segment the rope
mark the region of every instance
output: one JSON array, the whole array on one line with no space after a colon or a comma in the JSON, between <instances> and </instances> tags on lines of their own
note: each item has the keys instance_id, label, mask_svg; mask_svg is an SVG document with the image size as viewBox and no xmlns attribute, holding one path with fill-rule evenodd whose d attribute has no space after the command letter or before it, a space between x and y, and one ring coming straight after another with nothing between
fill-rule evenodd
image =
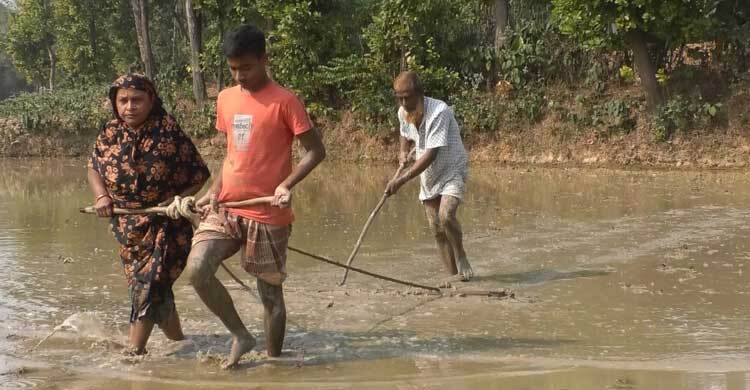
<instances>
[{"instance_id":1,"label":"rope","mask_svg":"<svg viewBox=\"0 0 750 390\"><path fill-rule=\"evenodd\" d=\"M288 245L289 250L328 264L366 275L378 279L415 288L426 290L444 296L481 296L502 298L507 297L513 298L514 294L508 290L455 290L425 285L386 276L338 262ZM114 215L154 214L160 214L173 213L175 209L179 215L189 220L197 227L201 217L194 209L194 203L192 197L177 199L168 207L154 207L143 209L126 209L114 208ZM220 207L241 207L269 203L273 200L272 196L258 198L235 202L223 203ZM245 284L222 263L222 267L233 279L254 296L252 289ZM78 209L82 213L96 214L95 208L90 206Z\"/></svg>"},{"instance_id":2,"label":"rope","mask_svg":"<svg viewBox=\"0 0 750 390\"><path fill-rule=\"evenodd\" d=\"M401 280L378 274L354 267L346 265L330 259L307 252L303 250L288 246L289 250L299 253L312 258L326 263L370 276L379 279L389 281L395 283L417 288L423 289L435 292L442 295L442 291L440 288L431 286L423 285L407 281Z\"/></svg>"}]
</instances>

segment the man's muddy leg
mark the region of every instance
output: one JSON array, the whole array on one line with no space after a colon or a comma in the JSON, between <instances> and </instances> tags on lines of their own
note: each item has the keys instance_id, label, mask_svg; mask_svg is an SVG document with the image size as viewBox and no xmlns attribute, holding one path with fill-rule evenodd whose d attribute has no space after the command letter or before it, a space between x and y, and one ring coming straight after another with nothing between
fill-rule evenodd
<instances>
[{"instance_id":1,"label":"man's muddy leg","mask_svg":"<svg viewBox=\"0 0 750 390\"><path fill-rule=\"evenodd\" d=\"M283 293L283 289L281 285L276 286L268 283L259 278L257 281L257 286L262 303L264 307L264 324L266 340L266 348L268 356L275 357L280 356L282 349L285 335L286 319L286 310Z\"/></svg>"},{"instance_id":2,"label":"man's muddy leg","mask_svg":"<svg viewBox=\"0 0 750 390\"><path fill-rule=\"evenodd\" d=\"M440 197L424 201L425 210L429 225L435 237L440 257L446 270L451 275L456 275L458 272L456 265L455 257L450 243L443 227L441 226L439 217Z\"/></svg>"},{"instance_id":3,"label":"man's muddy leg","mask_svg":"<svg viewBox=\"0 0 750 390\"><path fill-rule=\"evenodd\" d=\"M255 345L255 340L242 322L234 306L232 298L222 283L216 278L215 274L222 261L236 253L242 245L238 242L233 240L206 240L194 245L189 255L186 270L190 283L206 306L217 316L232 334L233 340L231 351L224 368L230 368L237 364L243 354L250 351Z\"/></svg>"},{"instance_id":4,"label":"man's muddy leg","mask_svg":"<svg viewBox=\"0 0 750 390\"><path fill-rule=\"evenodd\" d=\"M441 199L438 215L439 219L439 223L446 235L452 249L452 252L455 256L456 264L458 272L462 275L463 280L468 281L473 277L473 271L465 252L463 244L462 229L456 215L460 200L454 196L444 195Z\"/></svg>"}]
</instances>

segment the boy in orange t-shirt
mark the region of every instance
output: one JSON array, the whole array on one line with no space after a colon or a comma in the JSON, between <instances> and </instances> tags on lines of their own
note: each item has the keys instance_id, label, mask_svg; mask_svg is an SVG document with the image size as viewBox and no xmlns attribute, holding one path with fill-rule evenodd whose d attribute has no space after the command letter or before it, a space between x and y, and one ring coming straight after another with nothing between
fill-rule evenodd
<instances>
[{"instance_id":1,"label":"boy in orange t-shirt","mask_svg":"<svg viewBox=\"0 0 750 390\"><path fill-rule=\"evenodd\" d=\"M319 134L313 127L302 103L292 92L282 87L268 77L266 72L267 60L264 34L254 26L242 25L227 34L223 43L223 49L236 86L222 90L217 99L216 129L227 136L227 153L220 172L211 188L196 204L204 216L195 233L186 271L194 288L202 300L232 333L233 343L225 368L235 367L242 355L255 347L255 340L242 322L226 289L214 275L220 264L242 248L242 267L257 278L257 285L265 312L266 349L269 356L280 356L285 332L286 316L282 285L286 275L285 266L288 240L294 216L290 207L291 189L325 158L325 149ZM240 208L222 208L221 203L258 198L273 195L272 203ZM292 143L296 136L305 151L297 165L292 164Z\"/></svg>"}]
</instances>

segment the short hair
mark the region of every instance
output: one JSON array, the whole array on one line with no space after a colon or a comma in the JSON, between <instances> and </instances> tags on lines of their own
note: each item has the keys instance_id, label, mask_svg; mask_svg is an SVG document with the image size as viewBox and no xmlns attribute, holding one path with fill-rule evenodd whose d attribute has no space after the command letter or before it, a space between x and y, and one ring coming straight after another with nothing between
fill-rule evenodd
<instances>
[{"instance_id":1,"label":"short hair","mask_svg":"<svg viewBox=\"0 0 750 390\"><path fill-rule=\"evenodd\" d=\"M229 58L240 57L244 55L253 55L258 58L262 57L266 52L266 43L264 34L258 27L248 24L237 26L225 35L222 45L222 49L225 57Z\"/></svg>"},{"instance_id":2,"label":"short hair","mask_svg":"<svg viewBox=\"0 0 750 390\"><path fill-rule=\"evenodd\" d=\"M411 90L420 95L424 95L424 89L421 81L416 72L410 71L402 71L394 80L394 89L397 84L405 84L409 86Z\"/></svg>"}]
</instances>

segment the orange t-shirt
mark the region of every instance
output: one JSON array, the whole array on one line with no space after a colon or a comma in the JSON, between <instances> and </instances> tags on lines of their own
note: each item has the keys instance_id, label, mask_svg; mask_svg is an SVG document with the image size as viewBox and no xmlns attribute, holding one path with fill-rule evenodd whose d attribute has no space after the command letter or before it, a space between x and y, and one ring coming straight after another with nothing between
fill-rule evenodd
<instances>
[{"instance_id":1,"label":"orange t-shirt","mask_svg":"<svg viewBox=\"0 0 750 390\"><path fill-rule=\"evenodd\" d=\"M292 172L292 147L294 136L304 133L312 128L312 124L300 99L291 92L270 80L260 91L250 93L237 86L225 89L218 96L216 126L217 130L227 134L227 156L222 167L222 187L217 199L220 202L245 200L274 194L276 188ZM275 225L289 225L294 218L291 208L284 209L267 205L261 205L229 210L234 214L263 223Z\"/></svg>"}]
</instances>

